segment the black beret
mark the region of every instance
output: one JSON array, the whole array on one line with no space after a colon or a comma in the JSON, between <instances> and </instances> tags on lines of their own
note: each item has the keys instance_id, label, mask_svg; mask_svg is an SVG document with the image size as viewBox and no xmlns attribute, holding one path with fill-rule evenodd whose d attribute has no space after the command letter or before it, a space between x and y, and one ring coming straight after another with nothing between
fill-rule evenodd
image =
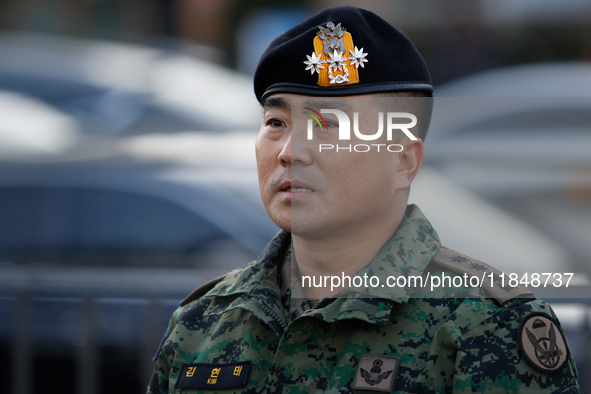
<instances>
[{"instance_id":1,"label":"black beret","mask_svg":"<svg viewBox=\"0 0 591 394\"><path fill-rule=\"evenodd\" d=\"M307 19L273 40L260 59L254 77L254 88L257 99L262 103L265 98L274 93L290 93L314 96L341 96L373 93L409 91L432 93L433 89L429 72L423 59L406 35L372 12L354 7L340 6L325 9Z\"/></svg>"}]
</instances>

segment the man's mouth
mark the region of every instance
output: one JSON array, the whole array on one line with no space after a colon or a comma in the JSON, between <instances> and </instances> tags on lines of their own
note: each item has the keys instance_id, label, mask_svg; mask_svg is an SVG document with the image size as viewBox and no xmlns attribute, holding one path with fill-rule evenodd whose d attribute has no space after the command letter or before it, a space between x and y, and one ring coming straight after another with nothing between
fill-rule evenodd
<instances>
[{"instance_id":1,"label":"man's mouth","mask_svg":"<svg viewBox=\"0 0 591 394\"><path fill-rule=\"evenodd\" d=\"M291 181L287 180L282 183L279 188L279 192L294 193L299 193L303 194L316 192L310 186L300 181Z\"/></svg>"},{"instance_id":2,"label":"man's mouth","mask_svg":"<svg viewBox=\"0 0 591 394\"><path fill-rule=\"evenodd\" d=\"M295 192L308 193L313 192L313 190L308 188L298 187L289 187L284 191L291 192Z\"/></svg>"}]
</instances>

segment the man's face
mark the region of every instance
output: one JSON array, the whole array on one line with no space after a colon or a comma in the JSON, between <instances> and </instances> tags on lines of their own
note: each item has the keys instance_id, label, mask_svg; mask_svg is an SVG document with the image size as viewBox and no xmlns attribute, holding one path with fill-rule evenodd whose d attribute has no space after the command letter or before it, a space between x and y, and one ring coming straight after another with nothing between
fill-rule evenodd
<instances>
[{"instance_id":1,"label":"man's face","mask_svg":"<svg viewBox=\"0 0 591 394\"><path fill-rule=\"evenodd\" d=\"M353 132L354 112L359 114L359 130L366 135L374 134L378 129L379 112L386 112L378 106L374 97L370 95L330 98L324 98L285 94L277 94L268 98L265 103L263 122L256 143L257 165L261 195L268 214L279 227L301 237L318 237L333 236L346 231L370 231L387 222L394 213L395 207L406 206L406 191L422 160L422 141L413 141L402 135L393 140L386 140L386 121L383 135L379 140L365 141L357 138ZM346 113L351 121L351 140L339 140L339 123L335 114L323 114L329 129L323 125L323 131L314 120L313 137L308 140L307 127L313 109L320 113L321 109L337 109ZM389 152L387 146L398 143L404 147L403 152ZM419 161L415 169L407 169L412 160ZM320 149L320 144L333 145L333 149ZM379 149L371 144L383 144ZM359 145L359 152L355 152L355 145Z\"/></svg>"}]
</instances>

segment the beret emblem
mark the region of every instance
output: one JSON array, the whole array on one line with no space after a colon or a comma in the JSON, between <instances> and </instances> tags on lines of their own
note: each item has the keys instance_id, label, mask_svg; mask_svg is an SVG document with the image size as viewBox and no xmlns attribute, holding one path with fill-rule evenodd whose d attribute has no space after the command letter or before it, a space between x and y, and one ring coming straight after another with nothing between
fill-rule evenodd
<instances>
[{"instance_id":1,"label":"beret emblem","mask_svg":"<svg viewBox=\"0 0 591 394\"><path fill-rule=\"evenodd\" d=\"M353 44L353 40L351 34L344 29L339 22L336 26L333 22L327 22L326 27L318 26L319 30L313 40L314 50L311 55L306 55L308 60L303 62L307 66L305 70L310 70L311 74L318 73L318 85L325 86L345 85L359 83L359 78L358 69L360 65L364 69L364 63L369 61L365 58L368 54L363 52L363 48L359 49ZM350 56L346 56L348 52Z\"/></svg>"}]
</instances>

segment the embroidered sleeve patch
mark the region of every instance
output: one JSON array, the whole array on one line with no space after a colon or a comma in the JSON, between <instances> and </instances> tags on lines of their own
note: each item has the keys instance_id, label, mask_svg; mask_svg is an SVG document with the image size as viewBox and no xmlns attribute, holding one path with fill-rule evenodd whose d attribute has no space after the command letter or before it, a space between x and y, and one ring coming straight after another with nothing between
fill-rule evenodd
<instances>
[{"instance_id":1,"label":"embroidered sleeve patch","mask_svg":"<svg viewBox=\"0 0 591 394\"><path fill-rule=\"evenodd\" d=\"M531 314L522 322L520 333L520 343L522 354L532 366L541 371L549 374L558 372L568 357L568 352L565 340L562 331L554 320L549 316L543 313L537 312Z\"/></svg>"},{"instance_id":2,"label":"embroidered sleeve patch","mask_svg":"<svg viewBox=\"0 0 591 394\"><path fill-rule=\"evenodd\" d=\"M384 356L378 355L362 355L360 359L357 369L352 388L357 393L370 393L381 392L392 393L400 361L399 357Z\"/></svg>"},{"instance_id":3,"label":"embroidered sleeve patch","mask_svg":"<svg viewBox=\"0 0 591 394\"><path fill-rule=\"evenodd\" d=\"M240 362L231 364L206 364L202 363L184 364L176 384L174 388L187 388L204 390L209 389L221 389L242 388L247 385L249 376L251 371L251 362Z\"/></svg>"}]
</instances>

